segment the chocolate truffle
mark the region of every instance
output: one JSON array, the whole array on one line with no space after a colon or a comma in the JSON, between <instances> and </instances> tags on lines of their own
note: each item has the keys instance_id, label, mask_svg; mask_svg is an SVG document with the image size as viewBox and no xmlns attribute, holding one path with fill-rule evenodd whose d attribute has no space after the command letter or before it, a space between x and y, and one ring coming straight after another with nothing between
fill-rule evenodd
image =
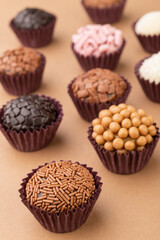
<instances>
[{"instance_id":1,"label":"chocolate truffle","mask_svg":"<svg viewBox=\"0 0 160 240\"><path fill-rule=\"evenodd\" d=\"M112 105L107 111L103 110L99 112L99 117L100 123L97 118L96 121L94 119L92 124L93 128L92 138L95 139L96 143L104 147L108 151L116 151L120 154L123 153L127 153L128 151L141 150L145 147L145 145L152 142L157 132L156 128L153 124L155 120L150 116L146 116L145 110L141 109L136 110L133 106L124 104L119 104L118 106ZM109 121L107 121L109 117ZM112 148L111 146L112 143Z\"/></svg>"},{"instance_id":2,"label":"chocolate truffle","mask_svg":"<svg viewBox=\"0 0 160 240\"><path fill-rule=\"evenodd\" d=\"M42 55L38 52L32 49L28 48L21 47L19 48L5 51L0 57L0 74L11 75L20 75L29 73L33 72L39 67L42 62Z\"/></svg>"},{"instance_id":3,"label":"chocolate truffle","mask_svg":"<svg viewBox=\"0 0 160 240\"><path fill-rule=\"evenodd\" d=\"M113 101L123 96L127 88L127 85L125 81L117 74L109 70L97 68L91 70L86 73L83 74L76 78L72 85L72 90L75 97L87 102L94 103L94 102L100 104L100 103L104 103L109 101Z\"/></svg>"},{"instance_id":4,"label":"chocolate truffle","mask_svg":"<svg viewBox=\"0 0 160 240\"><path fill-rule=\"evenodd\" d=\"M77 163L73 163L70 161L63 161L59 162L53 162L46 165L38 169L30 179L26 185L26 197L30 204L40 209L45 210L49 213L56 212L54 213L66 212L70 209L71 211L78 207L87 202L93 195L96 189L95 182L93 176L88 169Z\"/></svg>"},{"instance_id":5,"label":"chocolate truffle","mask_svg":"<svg viewBox=\"0 0 160 240\"><path fill-rule=\"evenodd\" d=\"M57 117L57 111L53 103L48 99L42 96L34 95L29 95L27 96L22 96L16 99L11 101L5 106L3 110L3 114L1 119L3 127L6 129L15 130L18 132L21 130L25 131L27 130L31 130L31 131L35 129L40 130L38 129L43 128L47 125L50 125L51 123L56 121Z\"/></svg>"},{"instance_id":6,"label":"chocolate truffle","mask_svg":"<svg viewBox=\"0 0 160 240\"><path fill-rule=\"evenodd\" d=\"M53 20L53 16L50 14L40 9L34 8L27 8L25 9L17 14L17 15L14 19L14 24L17 28L26 29L37 29L47 25L49 23Z\"/></svg>"},{"instance_id":7,"label":"chocolate truffle","mask_svg":"<svg viewBox=\"0 0 160 240\"><path fill-rule=\"evenodd\" d=\"M121 2L123 0L84 0L84 4L89 7L100 8L111 7Z\"/></svg>"}]
</instances>

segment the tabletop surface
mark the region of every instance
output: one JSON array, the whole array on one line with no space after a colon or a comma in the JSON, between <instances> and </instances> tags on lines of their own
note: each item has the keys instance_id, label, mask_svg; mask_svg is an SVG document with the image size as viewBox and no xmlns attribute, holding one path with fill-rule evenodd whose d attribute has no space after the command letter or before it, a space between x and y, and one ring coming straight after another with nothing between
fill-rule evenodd
<instances>
[{"instance_id":1,"label":"tabletop surface","mask_svg":"<svg viewBox=\"0 0 160 240\"><path fill-rule=\"evenodd\" d=\"M20 46L19 42L9 27L9 22L11 18L15 16L18 11L26 7L38 7L56 14L58 18L54 35L54 39L51 44L43 48L39 49L46 57L47 61L42 84L37 93L43 93L57 99L62 103L64 112L64 117L60 127L54 140L45 148L37 152L27 153L20 152L11 147L1 132L0 135L0 239L9 240L41 240L45 239L49 240L53 239L60 240L84 239L91 240L103 239L116 240L160 240L160 162L159 158L160 152L160 141L148 165L139 173L127 176L116 175L104 168L87 138L87 131L89 124L80 118L70 98L67 93L67 85L72 79L83 72L72 52L70 47L72 34L80 27L92 23L81 5L79 0L20 0L1 0L0 15L0 52ZM21 181L31 169L36 168L38 165L60 159L65 160L79 161L93 167L99 174L102 178L103 186L102 192L90 216L87 221L82 227L75 231L67 234L56 234L43 229L20 200L18 191ZM113 25L122 30L127 43L118 66L115 71L122 75L130 81L133 87L127 103L133 105L138 108L142 108L146 109L148 114L152 114L160 127L160 105L152 102L145 96L134 74L135 63L149 54L141 48L131 29L132 22L145 13L149 11L160 9L160 0L128 0L123 16L119 22ZM0 104L1 106L14 97L4 91L0 84Z\"/></svg>"}]
</instances>

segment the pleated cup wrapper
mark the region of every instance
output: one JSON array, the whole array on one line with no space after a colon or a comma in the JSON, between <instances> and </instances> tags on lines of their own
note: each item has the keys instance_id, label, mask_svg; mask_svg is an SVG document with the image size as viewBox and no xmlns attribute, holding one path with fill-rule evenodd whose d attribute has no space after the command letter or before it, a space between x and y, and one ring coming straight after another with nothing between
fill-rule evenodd
<instances>
[{"instance_id":1,"label":"pleated cup wrapper","mask_svg":"<svg viewBox=\"0 0 160 240\"><path fill-rule=\"evenodd\" d=\"M90 199L86 204L83 204L74 210L68 210L68 212L67 213L61 212L58 214L54 212L53 211L50 215L45 209L45 211L33 205L31 206L29 202L26 198L26 193L25 191L26 185L28 181L37 170L47 164L47 163L42 166L40 166L36 169L33 169L31 173L27 174L28 176L22 180L21 186L22 186L20 190L19 190L22 203L27 207L39 223L46 229L53 232L58 233L65 233L70 232L75 230L85 223L91 212L99 196L101 191L102 183L100 182L101 178L97 176L97 172L95 172L85 164L81 164L77 162L79 164L88 169L89 171L93 176L95 181L96 189L95 193L93 195Z\"/></svg>"},{"instance_id":2,"label":"pleated cup wrapper","mask_svg":"<svg viewBox=\"0 0 160 240\"><path fill-rule=\"evenodd\" d=\"M156 84L155 82L150 83L149 80L146 80L142 77L141 76L139 72L139 70L144 61L148 58L150 58L148 57L146 58L145 58L141 60L136 64L135 69L135 73L138 80L142 88L142 89L146 95L149 99L155 102L160 103L160 83Z\"/></svg>"},{"instance_id":3,"label":"pleated cup wrapper","mask_svg":"<svg viewBox=\"0 0 160 240\"><path fill-rule=\"evenodd\" d=\"M80 65L84 71L87 71L94 68L102 68L114 70L116 67L119 61L121 54L126 43L126 41L127 40L123 39L123 43L121 47L116 51L113 53L107 54L103 53L101 56L97 57L92 55L84 57L86 56L81 55L77 52L74 49L74 45L73 42L71 47Z\"/></svg>"},{"instance_id":4,"label":"pleated cup wrapper","mask_svg":"<svg viewBox=\"0 0 160 240\"><path fill-rule=\"evenodd\" d=\"M35 91L40 87L42 80L44 69L46 62L46 58L41 54L40 53L42 61L40 65L32 72L20 75L13 75L13 76L5 74L6 73L0 73L0 81L5 90L10 94L15 95L26 95L31 93Z\"/></svg>"},{"instance_id":5,"label":"pleated cup wrapper","mask_svg":"<svg viewBox=\"0 0 160 240\"><path fill-rule=\"evenodd\" d=\"M135 30L135 26L138 21L139 20L135 21L132 25L133 32L134 32L136 36L144 50L150 53L156 53L160 51L160 34L158 35L147 35L147 36L145 35L137 34Z\"/></svg>"},{"instance_id":6,"label":"pleated cup wrapper","mask_svg":"<svg viewBox=\"0 0 160 240\"><path fill-rule=\"evenodd\" d=\"M76 78L68 85L68 93L70 96L80 116L85 120L89 122L90 122L95 118L97 118L100 111L104 109L108 109L111 105L118 105L118 104L126 102L127 99L132 87L131 86L131 85L124 77L120 76L126 83L127 84L127 88L123 96L120 97L115 100L106 102L107 103L99 103L101 104L87 102L79 99L80 98L75 97L72 91L72 85Z\"/></svg>"},{"instance_id":7,"label":"pleated cup wrapper","mask_svg":"<svg viewBox=\"0 0 160 240\"><path fill-rule=\"evenodd\" d=\"M5 129L3 126L1 119L5 105L4 105L2 109L0 109L0 129L10 144L15 148L20 151L29 152L39 150L43 148L49 144L51 142L55 135L62 120L63 116L62 106L57 100L44 95L38 95L48 99L53 103L58 113L58 116L55 122L53 122L49 125L46 125L43 129L42 127L38 130L34 129L33 131L28 130L24 132L21 130L18 132L14 130Z\"/></svg>"},{"instance_id":8,"label":"pleated cup wrapper","mask_svg":"<svg viewBox=\"0 0 160 240\"><path fill-rule=\"evenodd\" d=\"M123 12L125 5L127 0L123 0L120 2L110 7L99 8L97 7L90 7L85 5L84 0L81 0L82 4L89 16L92 21L96 23L101 24L113 23L119 21Z\"/></svg>"},{"instance_id":9,"label":"pleated cup wrapper","mask_svg":"<svg viewBox=\"0 0 160 240\"><path fill-rule=\"evenodd\" d=\"M22 45L33 48L37 48L46 46L47 45L51 42L54 29L56 21L56 16L52 15L53 19L45 26L43 26L37 29L25 29L17 28L14 24L14 20L13 18L10 22L10 26L18 38Z\"/></svg>"},{"instance_id":10,"label":"pleated cup wrapper","mask_svg":"<svg viewBox=\"0 0 160 240\"><path fill-rule=\"evenodd\" d=\"M99 157L104 166L110 171L117 174L132 174L138 172L144 168L145 166L149 161L158 142L160 134L159 132L159 128L156 127L157 131L157 133L154 137L154 139L151 143L146 145L142 151L137 150L133 151L128 151L128 154L123 153L118 155L117 151L113 152L108 151L103 148L105 147L100 147L92 137L93 128L91 125L88 130L88 138Z\"/></svg>"}]
</instances>

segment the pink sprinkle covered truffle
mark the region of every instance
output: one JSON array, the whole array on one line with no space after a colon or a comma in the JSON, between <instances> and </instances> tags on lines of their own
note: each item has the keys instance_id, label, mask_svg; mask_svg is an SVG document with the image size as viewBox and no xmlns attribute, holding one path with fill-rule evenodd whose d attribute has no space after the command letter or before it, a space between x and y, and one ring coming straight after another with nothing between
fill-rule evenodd
<instances>
[{"instance_id":1,"label":"pink sprinkle covered truffle","mask_svg":"<svg viewBox=\"0 0 160 240\"><path fill-rule=\"evenodd\" d=\"M94 56L98 57L103 54L103 53L108 54L112 53L116 51L122 46L123 42L123 36L121 31L113 27L109 24L103 25L98 24L96 25L88 25L84 27L79 28L77 32L77 33L72 36L72 41L74 50L81 55L85 56L85 57L93 55Z\"/></svg>"}]
</instances>

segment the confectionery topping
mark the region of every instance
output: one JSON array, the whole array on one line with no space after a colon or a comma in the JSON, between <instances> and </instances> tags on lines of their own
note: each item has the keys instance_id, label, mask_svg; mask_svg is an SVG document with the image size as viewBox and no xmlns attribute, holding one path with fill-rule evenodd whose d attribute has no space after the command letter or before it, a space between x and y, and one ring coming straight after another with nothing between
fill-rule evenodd
<instances>
[{"instance_id":1,"label":"confectionery topping","mask_svg":"<svg viewBox=\"0 0 160 240\"><path fill-rule=\"evenodd\" d=\"M35 71L36 68L41 64L42 60L42 58L40 54L36 51L32 49L28 48L21 47L19 48L5 51L0 57L0 72L1 74L14 75L20 75Z\"/></svg>"},{"instance_id":2,"label":"confectionery topping","mask_svg":"<svg viewBox=\"0 0 160 240\"><path fill-rule=\"evenodd\" d=\"M152 116L147 116L144 110L140 109L136 110L133 106L122 103L117 106L112 104L109 109L105 109L99 112L99 118L93 119L92 124L93 128L92 137L96 142L98 144L102 147L109 151L113 151L117 150L118 154L127 153L128 151L139 150L141 151L145 146L147 144L152 142L157 132L156 128L153 124L154 120Z\"/></svg>"},{"instance_id":3,"label":"confectionery topping","mask_svg":"<svg viewBox=\"0 0 160 240\"><path fill-rule=\"evenodd\" d=\"M92 103L101 103L109 101L115 100L120 97L123 96L127 88L127 85L125 81L117 74L109 70L97 68L89 71L77 77L75 81L73 82L72 87L73 94L78 98L85 101ZM118 115L114 117L118 117Z\"/></svg>"},{"instance_id":4,"label":"confectionery topping","mask_svg":"<svg viewBox=\"0 0 160 240\"><path fill-rule=\"evenodd\" d=\"M144 60L142 64L139 69L140 76L146 80L147 80L151 83L155 82L155 84L159 84L160 82L160 52L156 54L154 54L150 57Z\"/></svg>"},{"instance_id":5,"label":"confectionery topping","mask_svg":"<svg viewBox=\"0 0 160 240\"><path fill-rule=\"evenodd\" d=\"M150 12L141 17L137 22L135 26L135 30L137 34L146 35L146 36L149 35L153 36L154 35L159 35L160 33L160 11L153 11L155 12Z\"/></svg>"},{"instance_id":6,"label":"confectionery topping","mask_svg":"<svg viewBox=\"0 0 160 240\"><path fill-rule=\"evenodd\" d=\"M116 5L116 4L121 2L123 0L84 0L84 4L89 7L96 7L101 8L110 7Z\"/></svg>"},{"instance_id":7,"label":"confectionery topping","mask_svg":"<svg viewBox=\"0 0 160 240\"><path fill-rule=\"evenodd\" d=\"M29 200L30 205L34 205L35 207L40 208L49 212L50 213L54 212L57 213L63 212L67 212L68 209L73 210L78 207L85 203L87 203L94 193L96 188L95 183L93 176L88 169L84 167L77 163L72 163L69 161L63 161L59 162L53 162L48 164L36 171L36 172L29 180L26 186L26 195L28 202Z\"/></svg>"},{"instance_id":8,"label":"confectionery topping","mask_svg":"<svg viewBox=\"0 0 160 240\"><path fill-rule=\"evenodd\" d=\"M74 45L74 50L81 55L85 56L93 56L91 55L98 57L103 54L109 54L113 53L119 49L122 45L123 43L123 39L122 32L108 24L104 25L100 25L96 24L94 25L88 25L79 29L78 29L77 33L72 36L72 42Z\"/></svg>"},{"instance_id":9,"label":"confectionery topping","mask_svg":"<svg viewBox=\"0 0 160 240\"><path fill-rule=\"evenodd\" d=\"M34 8L27 8L22 11L18 13L18 14L14 19L14 24L17 28L28 29L37 29L46 25L52 21L53 17L52 15L42 10Z\"/></svg>"},{"instance_id":10,"label":"confectionery topping","mask_svg":"<svg viewBox=\"0 0 160 240\"><path fill-rule=\"evenodd\" d=\"M38 131L40 127L45 127L45 126L50 124L55 121L56 121L57 117L57 112L55 107L53 103L48 99L42 96L34 95L29 95L27 96L22 96L14 100L12 100L5 106L3 110L2 123L4 128L7 129L19 131L21 130L25 131L28 130L32 130L37 129Z\"/></svg>"}]
</instances>

